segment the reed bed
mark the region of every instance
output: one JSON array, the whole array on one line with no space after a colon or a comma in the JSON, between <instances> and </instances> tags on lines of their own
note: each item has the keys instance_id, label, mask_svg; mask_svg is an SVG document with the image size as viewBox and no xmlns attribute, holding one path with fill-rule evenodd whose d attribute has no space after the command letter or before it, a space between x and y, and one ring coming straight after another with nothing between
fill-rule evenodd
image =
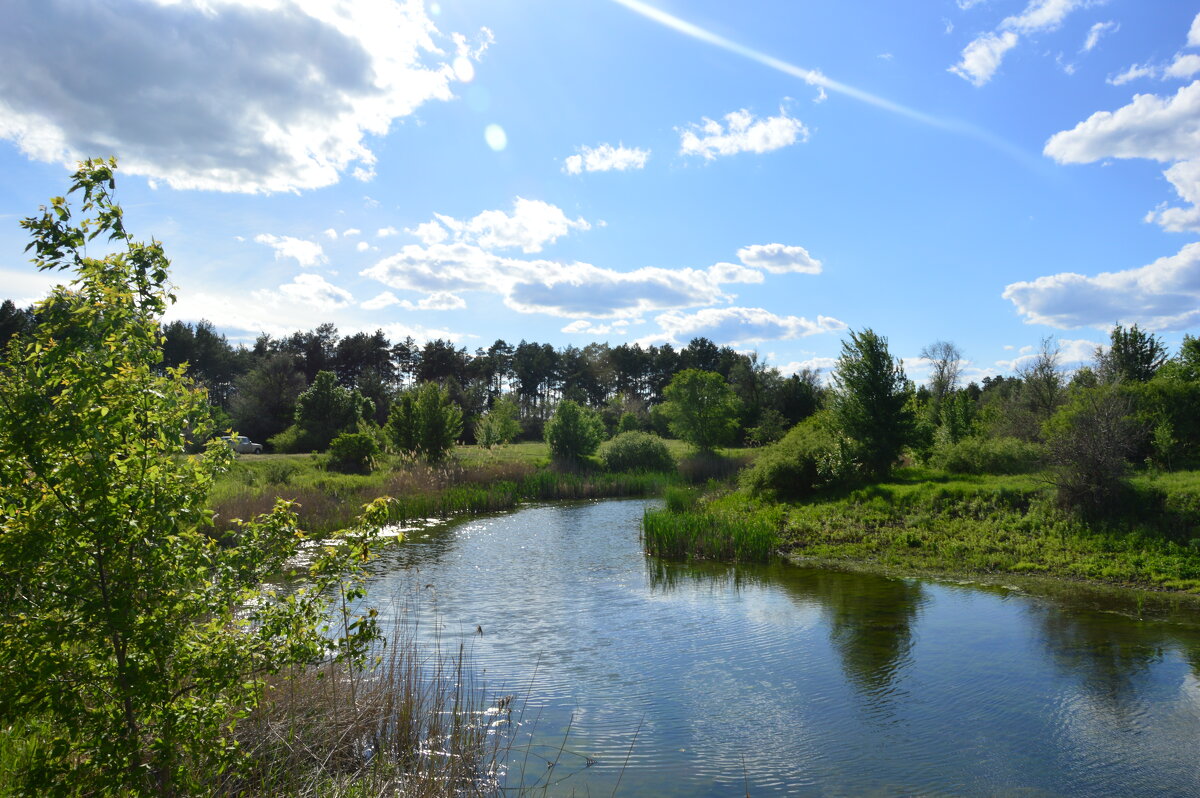
<instances>
[{"instance_id":1,"label":"reed bed","mask_svg":"<svg viewBox=\"0 0 1200 798\"><path fill-rule=\"evenodd\" d=\"M394 498L390 520L399 525L422 519L484 514L510 510L523 501L576 500L657 495L672 481L670 475L655 473L635 473L577 472L540 468L524 462L498 462L464 466L457 463L435 466L409 464L393 471L364 476L330 474L310 466L297 469L282 481L272 476L278 467L268 461L241 467L224 480L215 493L213 507L218 533L227 533L235 529L234 519L252 517L269 511L279 497L296 503L301 527L317 537L340 529L351 523L364 504L383 494Z\"/></svg>"},{"instance_id":2,"label":"reed bed","mask_svg":"<svg viewBox=\"0 0 1200 798\"><path fill-rule=\"evenodd\" d=\"M489 703L483 690L473 683L462 648L452 655L425 652L409 638L390 646L382 663L370 671L331 666L305 668L271 679L257 709L237 725L238 742L246 754L246 767L213 785L213 795L287 796L321 798L389 796L493 796L502 792L504 765L511 740L507 726L492 723L511 706L511 696Z\"/></svg>"},{"instance_id":3,"label":"reed bed","mask_svg":"<svg viewBox=\"0 0 1200 798\"><path fill-rule=\"evenodd\" d=\"M768 562L778 548L780 522L778 514L763 510L752 513L729 515L701 508L673 512L669 510L648 510L644 513L642 534L644 547L648 553L664 558L682 560L690 559L715 560L730 562Z\"/></svg>"}]
</instances>

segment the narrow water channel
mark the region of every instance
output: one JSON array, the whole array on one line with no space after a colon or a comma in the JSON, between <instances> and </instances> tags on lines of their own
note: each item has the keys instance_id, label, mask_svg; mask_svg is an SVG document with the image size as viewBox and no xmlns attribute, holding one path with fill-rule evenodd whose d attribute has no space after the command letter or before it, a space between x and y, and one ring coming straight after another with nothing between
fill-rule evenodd
<instances>
[{"instance_id":1,"label":"narrow water channel","mask_svg":"<svg viewBox=\"0 0 1200 798\"><path fill-rule=\"evenodd\" d=\"M516 693L522 709L507 785L549 785L548 795L611 795L660 796L797 795L1143 795L1200 796L1200 609L1149 620L1133 602L1068 588L1049 598L1019 590L774 565L757 567L667 564L645 556L638 545L643 500L543 506L416 533L390 553L386 567L370 586L372 604L417 622L420 633L448 648L462 643L491 691Z\"/></svg>"}]
</instances>

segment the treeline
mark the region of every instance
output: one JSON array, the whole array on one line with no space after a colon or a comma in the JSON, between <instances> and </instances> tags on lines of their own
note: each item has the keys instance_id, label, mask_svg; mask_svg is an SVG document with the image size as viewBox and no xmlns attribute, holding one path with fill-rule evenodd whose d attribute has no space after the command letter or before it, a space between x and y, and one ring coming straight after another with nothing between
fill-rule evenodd
<instances>
[{"instance_id":1,"label":"treeline","mask_svg":"<svg viewBox=\"0 0 1200 798\"><path fill-rule=\"evenodd\" d=\"M1055 486L1062 506L1094 515L1118 508L1128 493L1127 474L1136 467L1166 470L1200 465L1200 339L1187 336L1173 357L1160 338L1137 327L1117 326L1111 332L1109 347L1096 350L1092 362L1071 372L1063 368L1057 346L1049 338L1009 376L996 376L963 386L960 378L963 355L955 345L941 340L921 352L932 368L929 382L917 389L905 375L902 363L890 355L886 339L869 330L851 333L845 342L821 411L791 429L783 440L763 454L741 480L751 493L796 499L828 488L873 482L886 478L897 464L906 461L926 464L950 473L997 474L1044 472Z\"/></svg>"},{"instance_id":2,"label":"treeline","mask_svg":"<svg viewBox=\"0 0 1200 798\"><path fill-rule=\"evenodd\" d=\"M668 420L654 409L662 404L665 390L677 373L691 369L720 374L738 397L737 435L732 443L759 445L778 439L788 428L812 414L821 404L818 374L810 369L788 377L756 358L696 337L686 347L594 344L556 348L547 343L498 341L472 352L440 338L419 344L410 337L394 343L380 330L341 335L332 323L278 338L262 334L252 346L234 346L206 320L193 324L175 321L163 326L163 368L186 364L188 376L205 387L221 425L265 443L294 425L299 398L317 384L320 372L329 372L338 387L355 392L370 402L369 416L378 426L386 425L393 404L410 388L431 382L443 387L462 414L461 443L474 444L479 420L505 395L517 403L520 439L542 440L544 425L564 399L598 411L609 433L615 432L625 416L627 426L668 435ZM6 300L0 307L0 346L14 334L30 333L37 325L36 313Z\"/></svg>"}]
</instances>

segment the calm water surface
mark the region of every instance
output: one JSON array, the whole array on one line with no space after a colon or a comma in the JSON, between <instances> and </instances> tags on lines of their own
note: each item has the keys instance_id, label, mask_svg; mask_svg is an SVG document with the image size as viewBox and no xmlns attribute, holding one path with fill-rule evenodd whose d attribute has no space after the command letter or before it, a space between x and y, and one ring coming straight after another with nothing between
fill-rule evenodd
<instances>
[{"instance_id":1,"label":"calm water surface","mask_svg":"<svg viewBox=\"0 0 1200 798\"><path fill-rule=\"evenodd\" d=\"M1185 608L1151 618L1142 601L1064 588L1052 597L1006 589L785 566L740 567L667 564L642 555L638 529L646 501L609 501L539 507L414 534L390 554L386 569L371 584L371 600L447 648L463 643L491 692L516 694L523 705L507 785L548 785L553 795L676 795L993 795L1200 795L1200 610Z\"/></svg>"}]
</instances>

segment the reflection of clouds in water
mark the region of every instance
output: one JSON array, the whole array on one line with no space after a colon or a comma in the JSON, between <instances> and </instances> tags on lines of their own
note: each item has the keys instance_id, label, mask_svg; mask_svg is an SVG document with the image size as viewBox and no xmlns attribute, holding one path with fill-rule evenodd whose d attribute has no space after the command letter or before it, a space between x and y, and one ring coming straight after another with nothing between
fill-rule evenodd
<instances>
[{"instance_id":1,"label":"reflection of clouds in water","mask_svg":"<svg viewBox=\"0 0 1200 798\"><path fill-rule=\"evenodd\" d=\"M809 708L820 704L798 706L795 699L802 687L790 679L765 682L749 673L743 679L738 671L708 663L697 663L680 677L678 688L691 741L689 755L697 775L717 783L742 785L743 766L752 776L754 788L770 790L813 783L813 777L805 775L804 768L820 761L824 742L809 718ZM794 762L795 772L787 777L779 765L781 761Z\"/></svg>"},{"instance_id":2,"label":"reflection of clouds in water","mask_svg":"<svg viewBox=\"0 0 1200 798\"><path fill-rule=\"evenodd\" d=\"M1062 688L1052 712L1058 757L1064 769L1069 769L1082 794L1112 794L1112 771L1122 772L1127 783L1173 785L1162 794L1200 795L1200 773L1196 765L1200 758L1200 684L1181 658L1172 651L1155 661L1154 675L1147 671L1134 678L1121 681L1119 692L1097 691L1095 683Z\"/></svg>"}]
</instances>

